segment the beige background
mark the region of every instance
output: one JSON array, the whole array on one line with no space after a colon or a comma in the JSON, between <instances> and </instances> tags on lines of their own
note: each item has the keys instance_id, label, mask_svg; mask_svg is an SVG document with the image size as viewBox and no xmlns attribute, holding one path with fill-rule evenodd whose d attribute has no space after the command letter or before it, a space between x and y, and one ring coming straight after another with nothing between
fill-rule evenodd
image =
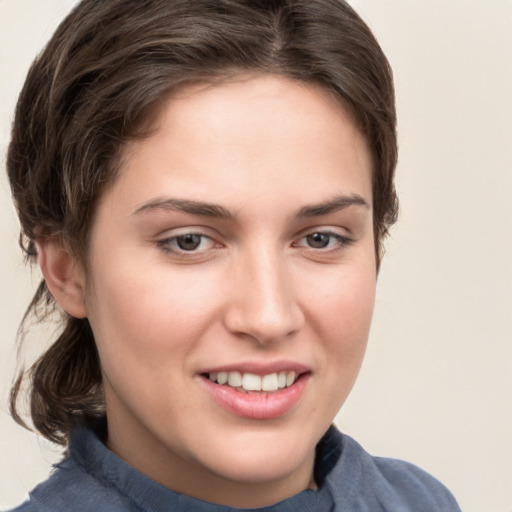
<instances>
[{"instance_id":1,"label":"beige background","mask_svg":"<svg viewBox=\"0 0 512 512\"><path fill-rule=\"evenodd\" d=\"M512 251L512 2L508 0L360 0L352 2L376 33L395 70L399 112L401 157L398 172L398 186L402 202L401 219L389 242L381 273L375 319L368 354L357 386L336 422L374 454L403 458L420 465L441 479L454 492L465 512L512 512ZM17 245L17 223L3 172L0 181L0 324L3 332L0 347L0 509L21 502L29 489L47 474L56 452L46 443L17 427L7 414L5 404L15 361L14 341L18 322L38 280L23 265ZM0 156L3 169L14 103L30 61L74 2L70 0L0 0Z\"/></svg>"}]
</instances>

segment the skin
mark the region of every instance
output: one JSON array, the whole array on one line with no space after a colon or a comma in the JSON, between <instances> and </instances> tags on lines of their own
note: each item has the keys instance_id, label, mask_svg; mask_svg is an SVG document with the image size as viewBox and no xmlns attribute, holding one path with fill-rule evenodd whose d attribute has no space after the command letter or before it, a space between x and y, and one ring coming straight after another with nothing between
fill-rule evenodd
<instances>
[{"instance_id":1,"label":"skin","mask_svg":"<svg viewBox=\"0 0 512 512\"><path fill-rule=\"evenodd\" d=\"M216 86L189 86L163 105L154 132L146 139L129 144L119 177L101 198L92 228L87 279L70 254L50 241L40 245L40 262L51 290L65 309L75 316L89 317L102 363L109 425L108 446L131 465L171 489L209 501L239 507L258 507L271 504L316 485L312 479L315 447L350 392L363 359L373 310L376 278L371 199L371 157L364 138L348 114L329 94L319 88L272 76L248 76ZM290 360L308 367L308 380L299 401L281 417L262 420L239 417L216 404L206 390L200 372L207 368L244 363L269 363ZM182 211L168 199L212 203L223 209L224 218ZM331 202L342 197L355 204L322 212L308 207ZM179 246L187 232L199 234L199 246L184 252ZM312 233L325 233L326 247L311 246Z\"/></svg>"}]
</instances>

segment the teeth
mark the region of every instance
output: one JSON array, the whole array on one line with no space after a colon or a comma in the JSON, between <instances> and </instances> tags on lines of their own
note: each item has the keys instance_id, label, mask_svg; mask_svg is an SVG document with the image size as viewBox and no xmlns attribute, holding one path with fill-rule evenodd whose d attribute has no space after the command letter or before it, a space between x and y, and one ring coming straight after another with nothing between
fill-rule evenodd
<instances>
[{"instance_id":1,"label":"teeth","mask_svg":"<svg viewBox=\"0 0 512 512\"><path fill-rule=\"evenodd\" d=\"M277 373L271 373L273 374L265 375L261 380L261 386L263 391L276 391L278 388L278 377Z\"/></svg>"},{"instance_id":2,"label":"teeth","mask_svg":"<svg viewBox=\"0 0 512 512\"><path fill-rule=\"evenodd\" d=\"M287 373L286 380L286 384L287 386L291 386L294 382L296 378L296 374L294 371L290 371L292 372Z\"/></svg>"},{"instance_id":3,"label":"teeth","mask_svg":"<svg viewBox=\"0 0 512 512\"><path fill-rule=\"evenodd\" d=\"M213 372L208 375L209 380L222 385L228 385L235 388L240 388L246 391L263 391L270 392L290 386L295 382L297 376L296 371L273 373L262 376L249 373L241 374L243 373L235 371L233 372Z\"/></svg>"},{"instance_id":4,"label":"teeth","mask_svg":"<svg viewBox=\"0 0 512 512\"><path fill-rule=\"evenodd\" d=\"M242 386L242 377L241 373L237 372L229 372L228 375L228 382L229 386L234 387L238 387Z\"/></svg>"},{"instance_id":5,"label":"teeth","mask_svg":"<svg viewBox=\"0 0 512 512\"><path fill-rule=\"evenodd\" d=\"M242 384L243 389L247 391L261 391L262 387L262 380L260 376L248 373L243 375Z\"/></svg>"}]
</instances>

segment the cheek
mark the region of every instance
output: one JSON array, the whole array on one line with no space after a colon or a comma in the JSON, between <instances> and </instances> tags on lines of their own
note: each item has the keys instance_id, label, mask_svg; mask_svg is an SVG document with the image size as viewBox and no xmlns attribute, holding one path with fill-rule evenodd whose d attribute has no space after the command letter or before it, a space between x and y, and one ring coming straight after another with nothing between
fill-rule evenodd
<instances>
[{"instance_id":1,"label":"cheek","mask_svg":"<svg viewBox=\"0 0 512 512\"><path fill-rule=\"evenodd\" d=\"M335 332L340 329L346 329L350 331L367 330L371 321L375 299L376 283L376 272L373 258L368 257L356 262L348 261L346 265L341 265L331 269L327 269L324 275L314 276L306 286L309 290L309 302L315 312L315 316L322 319L323 323L330 326L329 330Z\"/></svg>"},{"instance_id":2,"label":"cheek","mask_svg":"<svg viewBox=\"0 0 512 512\"><path fill-rule=\"evenodd\" d=\"M352 383L362 362L368 338L373 312L375 298L376 276L374 268L370 265L361 265L339 270L326 281L323 293L317 293L309 300L313 309L310 314L323 342L326 367L334 374L341 375Z\"/></svg>"},{"instance_id":3,"label":"cheek","mask_svg":"<svg viewBox=\"0 0 512 512\"><path fill-rule=\"evenodd\" d=\"M98 269L89 298L89 319L93 330L104 369L115 367L120 369L133 364L133 370L143 372L162 366L169 367L169 361L176 365L185 360L184 355L194 350L199 339L204 331L212 321L215 311L211 289L211 282L207 279L196 279L194 286L190 286L186 272L166 272L154 265L142 265L134 272L120 264L108 268Z\"/></svg>"}]
</instances>

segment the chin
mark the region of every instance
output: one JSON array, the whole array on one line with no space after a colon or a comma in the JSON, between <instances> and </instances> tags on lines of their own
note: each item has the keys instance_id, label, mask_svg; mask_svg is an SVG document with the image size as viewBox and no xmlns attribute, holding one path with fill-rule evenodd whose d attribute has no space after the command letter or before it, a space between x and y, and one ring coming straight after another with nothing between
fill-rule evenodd
<instances>
[{"instance_id":1,"label":"chin","mask_svg":"<svg viewBox=\"0 0 512 512\"><path fill-rule=\"evenodd\" d=\"M298 470L304 463L304 459L308 458L305 453L298 457L295 452L285 453L282 452L269 454L265 450L260 457L249 459L240 456L226 457L216 469L217 474L227 480L244 484L268 484L285 480Z\"/></svg>"},{"instance_id":2,"label":"chin","mask_svg":"<svg viewBox=\"0 0 512 512\"><path fill-rule=\"evenodd\" d=\"M280 432L252 432L248 430L244 434L231 437L228 448L220 445L216 451L211 451L203 462L222 478L233 481L250 484L277 482L301 471L310 475L314 462L315 449L317 441L303 436L299 437L285 430Z\"/></svg>"}]
</instances>

